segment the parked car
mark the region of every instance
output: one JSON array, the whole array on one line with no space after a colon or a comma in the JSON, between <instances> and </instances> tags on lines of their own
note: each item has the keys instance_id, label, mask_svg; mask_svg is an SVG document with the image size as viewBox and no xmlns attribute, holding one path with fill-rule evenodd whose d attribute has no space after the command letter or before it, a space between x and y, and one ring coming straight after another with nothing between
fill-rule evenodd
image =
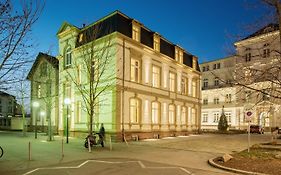
<instances>
[{"instance_id":1,"label":"parked car","mask_svg":"<svg viewBox=\"0 0 281 175\"><path fill-rule=\"evenodd\" d=\"M250 128L250 133L253 133L264 134L264 128L262 126L258 125L251 125Z\"/></svg>"}]
</instances>

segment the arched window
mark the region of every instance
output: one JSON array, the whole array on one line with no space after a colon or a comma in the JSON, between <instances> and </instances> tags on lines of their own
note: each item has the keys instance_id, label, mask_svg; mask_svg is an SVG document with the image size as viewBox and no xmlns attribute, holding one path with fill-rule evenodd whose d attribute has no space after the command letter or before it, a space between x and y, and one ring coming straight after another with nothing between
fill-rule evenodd
<instances>
[{"instance_id":1,"label":"arched window","mask_svg":"<svg viewBox=\"0 0 281 175\"><path fill-rule=\"evenodd\" d=\"M169 124L174 124L175 122L175 106L172 104L170 104L169 107Z\"/></svg>"},{"instance_id":2,"label":"arched window","mask_svg":"<svg viewBox=\"0 0 281 175\"><path fill-rule=\"evenodd\" d=\"M132 98L131 97L129 106L130 108L130 122L133 123L137 123L139 122L140 114L140 100L136 98Z\"/></svg>"},{"instance_id":3,"label":"arched window","mask_svg":"<svg viewBox=\"0 0 281 175\"><path fill-rule=\"evenodd\" d=\"M159 102L152 102L152 109L151 107L152 111L152 124L159 124L160 109L160 105Z\"/></svg>"},{"instance_id":4,"label":"arched window","mask_svg":"<svg viewBox=\"0 0 281 175\"><path fill-rule=\"evenodd\" d=\"M65 63L65 67L67 67L71 66L72 62L72 54L71 49L72 48L68 47L65 52L65 56L64 59Z\"/></svg>"}]
</instances>

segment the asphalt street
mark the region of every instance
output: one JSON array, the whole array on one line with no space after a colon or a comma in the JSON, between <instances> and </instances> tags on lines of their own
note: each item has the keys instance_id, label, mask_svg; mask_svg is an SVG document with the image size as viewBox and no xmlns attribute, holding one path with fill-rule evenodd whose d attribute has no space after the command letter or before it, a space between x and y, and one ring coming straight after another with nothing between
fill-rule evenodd
<instances>
[{"instance_id":1,"label":"asphalt street","mask_svg":"<svg viewBox=\"0 0 281 175\"><path fill-rule=\"evenodd\" d=\"M210 166L207 162L208 159L223 155L225 153L231 153L234 151L240 151L247 148L247 134L231 135L210 134L196 135L192 135L185 137L172 137L155 140L153 139L134 142L129 142L128 145L124 143L113 143L111 151L108 142L105 148L99 147L95 147L90 154L87 149L83 148L83 139L75 138L70 138L69 144L65 144L65 139L59 136L55 137L55 141L47 142L45 134L41 134L36 141L30 132L27 137L22 137L22 134L18 132L0 132L0 144L3 148L5 152L4 156L0 159L0 175L18 175L69 174L73 175L104 174L122 175L127 174L152 174L171 174L180 175L184 174L205 175L234 174ZM270 141L270 134L261 135L251 135L251 144ZM31 160L29 160L28 143L31 142ZM63 144L63 157L62 154L62 142Z\"/></svg>"}]
</instances>

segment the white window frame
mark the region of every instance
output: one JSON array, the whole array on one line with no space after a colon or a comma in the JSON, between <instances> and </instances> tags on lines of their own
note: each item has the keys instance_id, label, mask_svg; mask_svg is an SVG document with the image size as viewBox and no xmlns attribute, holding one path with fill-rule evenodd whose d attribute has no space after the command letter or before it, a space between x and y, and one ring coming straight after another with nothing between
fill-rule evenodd
<instances>
[{"instance_id":1,"label":"white window frame","mask_svg":"<svg viewBox=\"0 0 281 175\"><path fill-rule=\"evenodd\" d=\"M140 83L141 67L140 63L141 64L140 60L132 58L131 59L131 64L130 69L131 67L130 73L130 77L131 81L135 82Z\"/></svg>"},{"instance_id":2,"label":"white window frame","mask_svg":"<svg viewBox=\"0 0 281 175\"><path fill-rule=\"evenodd\" d=\"M168 107L169 117L169 124L175 124L175 105L174 104L170 104Z\"/></svg>"},{"instance_id":3,"label":"white window frame","mask_svg":"<svg viewBox=\"0 0 281 175\"><path fill-rule=\"evenodd\" d=\"M161 84L161 68L157 66L153 65L152 66L152 86L158 88L160 88Z\"/></svg>"},{"instance_id":4,"label":"white window frame","mask_svg":"<svg viewBox=\"0 0 281 175\"><path fill-rule=\"evenodd\" d=\"M160 103L155 101L156 102L152 102L151 105L151 112L152 120L151 118L152 124L159 124L160 114Z\"/></svg>"},{"instance_id":5,"label":"white window frame","mask_svg":"<svg viewBox=\"0 0 281 175\"><path fill-rule=\"evenodd\" d=\"M136 98L131 98L129 101L130 119L130 123L137 123L139 122L140 114L140 100Z\"/></svg>"},{"instance_id":6,"label":"white window frame","mask_svg":"<svg viewBox=\"0 0 281 175\"><path fill-rule=\"evenodd\" d=\"M169 89L171 92L175 92L176 90L176 73L170 72L169 73Z\"/></svg>"}]
</instances>

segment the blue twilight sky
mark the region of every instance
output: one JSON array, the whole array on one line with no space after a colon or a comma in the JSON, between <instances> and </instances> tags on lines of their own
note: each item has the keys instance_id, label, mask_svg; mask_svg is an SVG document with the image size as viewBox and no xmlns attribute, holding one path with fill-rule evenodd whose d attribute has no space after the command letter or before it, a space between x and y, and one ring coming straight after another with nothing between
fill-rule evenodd
<instances>
[{"instance_id":1,"label":"blue twilight sky","mask_svg":"<svg viewBox=\"0 0 281 175\"><path fill-rule=\"evenodd\" d=\"M37 45L37 50L43 52L49 51L54 57L58 52L58 43L56 34L64 20L79 27L84 23L88 25L116 10L119 10L130 17L136 19L150 29L159 33L174 44L178 44L191 53L199 57L199 61L203 62L224 57L230 54L233 41L237 40L237 35L245 35L244 31L246 24L252 24L259 20L263 14L263 10L260 5L259 0L171 0L78 0L46 0L46 4L43 13L33 29L33 35Z\"/></svg>"}]
</instances>

